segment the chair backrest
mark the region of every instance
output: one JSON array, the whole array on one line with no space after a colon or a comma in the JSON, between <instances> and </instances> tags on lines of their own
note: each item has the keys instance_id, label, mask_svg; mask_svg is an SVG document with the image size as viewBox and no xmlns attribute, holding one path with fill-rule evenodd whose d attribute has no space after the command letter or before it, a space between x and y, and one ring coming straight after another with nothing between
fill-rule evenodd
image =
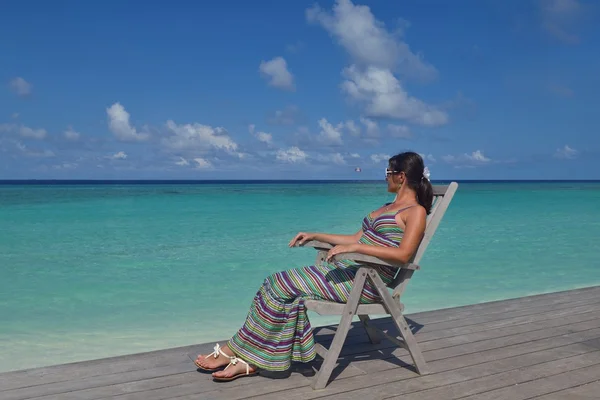
<instances>
[{"instance_id":1,"label":"chair backrest","mask_svg":"<svg viewBox=\"0 0 600 400\"><path fill-rule=\"evenodd\" d=\"M427 218L427 226L423 237L416 252L410 261L412 263L418 264L424 254L431 239L434 235L458 187L458 182L452 182L447 185L433 185L433 193L434 197L431 211ZM400 269L396 277L388 286L394 289L395 294L401 294L404 288L399 288L398 285L405 285L404 281L412 275L412 271L409 271Z\"/></svg>"},{"instance_id":2,"label":"chair backrest","mask_svg":"<svg viewBox=\"0 0 600 400\"><path fill-rule=\"evenodd\" d=\"M458 182L452 182L447 185L433 185L433 189L434 199L431 211L427 218L427 224L425 232L417 251L414 256L411 262L418 264L424 254L431 239L434 235L456 191L458 187Z\"/></svg>"}]
</instances>

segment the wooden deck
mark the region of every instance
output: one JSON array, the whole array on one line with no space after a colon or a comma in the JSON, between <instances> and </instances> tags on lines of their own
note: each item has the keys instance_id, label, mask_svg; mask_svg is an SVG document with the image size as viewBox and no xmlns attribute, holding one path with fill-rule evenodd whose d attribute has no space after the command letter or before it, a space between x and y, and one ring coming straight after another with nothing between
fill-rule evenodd
<instances>
[{"instance_id":1,"label":"wooden deck","mask_svg":"<svg viewBox=\"0 0 600 400\"><path fill-rule=\"evenodd\" d=\"M0 400L32 399L78 400L110 398L119 399L244 399L248 398L298 400L324 397L330 399L377 399L390 398L438 400L447 399L537 399L541 400L600 399L600 286L583 289L407 315L432 373L422 377L405 365L411 360L408 354L385 340L379 345L370 344L361 325L355 324L350 332L331 383L323 390L313 391L308 384L313 371L309 364L295 366L290 375L280 376L243 378L229 383L215 383L208 374L199 373L189 358L199 353L212 351L213 343L0 374ZM332 336L331 328L317 329L317 340L327 345ZM379 319L378 324L391 326L388 319Z\"/></svg>"}]
</instances>

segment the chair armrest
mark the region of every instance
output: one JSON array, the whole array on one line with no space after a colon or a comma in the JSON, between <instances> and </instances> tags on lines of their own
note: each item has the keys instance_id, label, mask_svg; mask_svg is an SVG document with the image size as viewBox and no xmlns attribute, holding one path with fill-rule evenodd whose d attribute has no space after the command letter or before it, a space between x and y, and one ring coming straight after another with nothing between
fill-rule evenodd
<instances>
[{"instance_id":1,"label":"chair armrest","mask_svg":"<svg viewBox=\"0 0 600 400\"><path fill-rule=\"evenodd\" d=\"M379 258L358 253L343 253L335 256L332 258L336 261L343 260L350 260L358 262L364 264L379 266L386 266L394 268L415 270L419 270L420 268L418 265L411 263L402 264L398 263L399 264L390 263Z\"/></svg>"},{"instance_id":2,"label":"chair armrest","mask_svg":"<svg viewBox=\"0 0 600 400\"><path fill-rule=\"evenodd\" d=\"M305 243L301 245L297 245L296 247L312 247L319 250L328 250L334 247L332 244L324 242L312 240Z\"/></svg>"},{"instance_id":3,"label":"chair armrest","mask_svg":"<svg viewBox=\"0 0 600 400\"><path fill-rule=\"evenodd\" d=\"M421 268L417 265L412 263L402 264L393 264L376 257L357 253L341 253L332 258L337 261L342 260L352 260L360 263L398 268L413 270L418 270ZM297 247L312 247L318 250L323 251L328 250L334 247L334 245L328 243L317 241L309 241Z\"/></svg>"}]
</instances>

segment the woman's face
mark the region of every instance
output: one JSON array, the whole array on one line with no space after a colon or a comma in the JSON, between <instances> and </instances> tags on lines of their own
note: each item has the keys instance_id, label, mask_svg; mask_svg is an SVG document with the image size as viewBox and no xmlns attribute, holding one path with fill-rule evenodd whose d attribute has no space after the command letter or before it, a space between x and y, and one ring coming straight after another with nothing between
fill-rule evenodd
<instances>
[{"instance_id":1,"label":"woman's face","mask_svg":"<svg viewBox=\"0 0 600 400\"><path fill-rule=\"evenodd\" d=\"M398 191L399 183L399 172L394 170L389 164L385 171L386 173L387 191L391 193L395 193Z\"/></svg>"}]
</instances>

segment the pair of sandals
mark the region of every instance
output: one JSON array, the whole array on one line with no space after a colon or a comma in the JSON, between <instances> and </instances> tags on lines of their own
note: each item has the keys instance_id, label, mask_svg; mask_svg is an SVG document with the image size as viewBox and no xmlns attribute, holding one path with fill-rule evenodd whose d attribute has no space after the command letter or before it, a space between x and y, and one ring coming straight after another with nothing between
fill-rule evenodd
<instances>
[{"instance_id":1,"label":"pair of sandals","mask_svg":"<svg viewBox=\"0 0 600 400\"><path fill-rule=\"evenodd\" d=\"M241 359L235 356L229 356L221 350L221 346L217 343L215 347L214 346L214 351L206 356L205 359L211 356L216 358L220 355L230 359L229 364L223 369L225 370L232 365L237 365L238 361L246 365L246 374L242 373L229 377L213 377L214 380L221 381L232 381L238 378L242 377L246 377L253 376L258 374L257 370L250 372L250 367L248 363ZM199 368L205 371L210 372L218 371L222 367L212 368L206 368L201 366L198 362L194 361L194 364Z\"/></svg>"}]
</instances>

